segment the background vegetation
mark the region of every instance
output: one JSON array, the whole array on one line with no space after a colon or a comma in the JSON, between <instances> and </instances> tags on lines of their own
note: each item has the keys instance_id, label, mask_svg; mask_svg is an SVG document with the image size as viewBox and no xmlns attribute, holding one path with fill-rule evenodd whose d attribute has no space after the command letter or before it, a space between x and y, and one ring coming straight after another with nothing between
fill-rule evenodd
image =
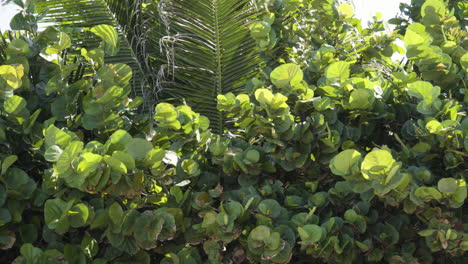
<instances>
[{"instance_id":1,"label":"background vegetation","mask_svg":"<svg viewBox=\"0 0 468 264\"><path fill-rule=\"evenodd\" d=\"M11 20L12 31L2 32L0 42L0 254L1 263L47 264L52 263L348 263L467 263L468 215L464 203L467 197L468 118L466 114L468 99L468 46L466 24L468 5L465 1L417 0L401 7L401 15L391 20L398 30L386 34L377 16L368 28L363 28L349 4L330 0L160 0L93 0L71 1L13 0L22 10ZM391 58L395 52L407 54L403 62L394 62ZM38 31L38 21L52 22L56 25ZM394 42L399 37L404 43L405 49Z\"/></svg>"}]
</instances>

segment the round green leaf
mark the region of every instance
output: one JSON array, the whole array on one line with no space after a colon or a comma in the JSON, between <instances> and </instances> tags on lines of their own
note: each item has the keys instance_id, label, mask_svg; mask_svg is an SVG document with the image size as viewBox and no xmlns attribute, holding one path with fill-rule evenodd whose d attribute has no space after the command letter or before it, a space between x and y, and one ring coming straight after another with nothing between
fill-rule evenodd
<instances>
[{"instance_id":1,"label":"round green leaf","mask_svg":"<svg viewBox=\"0 0 468 264\"><path fill-rule=\"evenodd\" d=\"M12 220L12 217L8 209L6 208L0 208L0 227L8 223Z\"/></svg>"},{"instance_id":2,"label":"round green leaf","mask_svg":"<svg viewBox=\"0 0 468 264\"><path fill-rule=\"evenodd\" d=\"M11 88L16 89L21 87L22 85L22 80L24 73L24 66L22 65L15 66L11 65L1 65L0 68L0 75L6 82Z\"/></svg>"},{"instance_id":3,"label":"round green leaf","mask_svg":"<svg viewBox=\"0 0 468 264\"><path fill-rule=\"evenodd\" d=\"M374 103L375 99L373 92L371 90L364 88L360 88L362 89L357 89L355 90L350 94L349 101L348 100L351 109L368 109L372 107Z\"/></svg>"},{"instance_id":4,"label":"round green leaf","mask_svg":"<svg viewBox=\"0 0 468 264\"><path fill-rule=\"evenodd\" d=\"M6 100L4 103L4 108L7 113L12 114L18 114L26 107L27 103L25 99L19 96L14 95Z\"/></svg>"},{"instance_id":5,"label":"round green leaf","mask_svg":"<svg viewBox=\"0 0 468 264\"><path fill-rule=\"evenodd\" d=\"M62 148L66 147L70 141L72 137L65 132L59 129L53 125L50 125L47 129L45 133L45 139L46 147L52 146L53 145L57 145Z\"/></svg>"},{"instance_id":6,"label":"round green leaf","mask_svg":"<svg viewBox=\"0 0 468 264\"><path fill-rule=\"evenodd\" d=\"M436 120L431 120L426 124L426 128L430 133L434 134L438 134L441 132L438 132L444 128L441 123Z\"/></svg>"},{"instance_id":7,"label":"round green leaf","mask_svg":"<svg viewBox=\"0 0 468 264\"><path fill-rule=\"evenodd\" d=\"M254 163L258 162L260 158L260 154L257 150L253 149L251 149L246 152L245 157L249 162Z\"/></svg>"},{"instance_id":8,"label":"round green leaf","mask_svg":"<svg viewBox=\"0 0 468 264\"><path fill-rule=\"evenodd\" d=\"M132 137L127 131L123 130L116 130L109 138L107 144L110 144L109 150L110 148L111 152L113 150L124 150L127 144L132 138Z\"/></svg>"},{"instance_id":9,"label":"round green leaf","mask_svg":"<svg viewBox=\"0 0 468 264\"><path fill-rule=\"evenodd\" d=\"M440 94L440 87L436 86L433 86L431 83L423 81L417 81L412 83L408 84L408 93L412 96L422 99L429 103L432 103Z\"/></svg>"},{"instance_id":10,"label":"round green leaf","mask_svg":"<svg viewBox=\"0 0 468 264\"><path fill-rule=\"evenodd\" d=\"M348 62L340 61L336 62L335 62L328 66L326 70L325 69L325 74L326 78L330 80L332 82L343 82L347 79L349 78L350 72L350 66Z\"/></svg>"},{"instance_id":11,"label":"round green leaf","mask_svg":"<svg viewBox=\"0 0 468 264\"><path fill-rule=\"evenodd\" d=\"M27 42L21 39L15 39L11 41L5 51L7 54L12 55L16 55L27 54L31 51Z\"/></svg>"},{"instance_id":12,"label":"round green leaf","mask_svg":"<svg viewBox=\"0 0 468 264\"><path fill-rule=\"evenodd\" d=\"M122 174L126 174L127 172L127 168L124 163L119 160L119 159L106 155L105 157L104 155L104 162L109 165L110 168L115 172Z\"/></svg>"},{"instance_id":13,"label":"round green leaf","mask_svg":"<svg viewBox=\"0 0 468 264\"><path fill-rule=\"evenodd\" d=\"M442 198L442 196L440 192L433 187L427 187L425 186L417 188L414 194L418 197L426 199L433 199L438 200Z\"/></svg>"},{"instance_id":14,"label":"round green leaf","mask_svg":"<svg viewBox=\"0 0 468 264\"><path fill-rule=\"evenodd\" d=\"M393 158L391 154L388 150L374 150L366 155L361 165L361 173L365 179L376 180L382 180L390 171L396 162Z\"/></svg>"},{"instance_id":15,"label":"round green leaf","mask_svg":"<svg viewBox=\"0 0 468 264\"><path fill-rule=\"evenodd\" d=\"M1 163L1 173L0 175L4 175L11 166L12 165L18 160L18 157L15 155L10 155L5 158L4 159Z\"/></svg>"},{"instance_id":16,"label":"round green leaf","mask_svg":"<svg viewBox=\"0 0 468 264\"><path fill-rule=\"evenodd\" d=\"M458 186L458 183L456 179L452 178L443 178L438 181L438 190L443 193L453 193L457 190Z\"/></svg>"},{"instance_id":17,"label":"round green leaf","mask_svg":"<svg viewBox=\"0 0 468 264\"><path fill-rule=\"evenodd\" d=\"M302 227L298 227L298 232L300 237L302 241L319 242L321 239L324 232L323 228L317 225L309 224L311 225L305 225Z\"/></svg>"},{"instance_id":18,"label":"round green leaf","mask_svg":"<svg viewBox=\"0 0 468 264\"><path fill-rule=\"evenodd\" d=\"M119 223L121 223L123 215L123 211L120 205L116 202L115 202L109 207L108 214L111 220L115 225L119 225Z\"/></svg>"},{"instance_id":19,"label":"round green leaf","mask_svg":"<svg viewBox=\"0 0 468 264\"><path fill-rule=\"evenodd\" d=\"M46 150L44 154L44 157L47 161L52 162L57 162L60 157L63 151L60 147L56 145L53 145L46 149Z\"/></svg>"},{"instance_id":20,"label":"round green leaf","mask_svg":"<svg viewBox=\"0 0 468 264\"><path fill-rule=\"evenodd\" d=\"M188 159L182 161L181 166L184 171L190 176L197 176L199 175L201 171L200 171L198 163L196 161Z\"/></svg>"},{"instance_id":21,"label":"round green leaf","mask_svg":"<svg viewBox=\"0 0 468 264\"><path fill-rule=\"evenodd\" d=\"M77 172L81 174L87 174L95 171L97 168L103 157L100 155L88 152L83 154L81 157L82 158L77 167Z\"/></svg>"},{"instance_id":22,"label":"round green leaf","mask_svg":"<svg viewBox=\"0 0 468 264\"><path fill-rule=\"evenodd\" d=\"M466 52L460 59L460 63L463 69L468 72L468 52Z\"/></svg>"},{"instance_id":23,"label":"round green leaf","mask_svg":"<svg viewBox=\"0 0 468 264\"><path fill-rule=\"evenodd\" d=\"M263 88L262 88L255 90L255 98L260 104L264 105L268 105L272 102L273 98L273 95L271 91L267 89Z\"/></svg>"},{"instance_id":24,"label":"round green leaf","mask_svg":"<svg viewBox=\"0 0 468 264\"><path fill-rule=\"evenodd\" d=\"M359 162L362 158L362 155L357 151L353 149L348 149L341 152L334 157L330 162L330 168L333 174L340 176L347 176L353 173L353 169Z\"/></svg>"},{"instance_id":25,"label":"round green leaf","mask_svg":"<svg viewBox=\"0 0 468 264\"><path fill-rule=\"evenodd\" d=\"M271 217L274 218L278 217L280 215L282 207L280 205L276 200L270 199L265 199L267 200L263 200L258 206L259 211L263 214Z\"/></svg>"},{"instance_id":26,"label":"round green leaf","mask_svg":"<svg viewBox=\"0 0 468 264\"><path fill-rule=\"evenodd\" d=\"M87 221L89 216L89 211L88 207L84 204L80 203L75 205L68 211L70 225L75 228L83 226Z\"/></svg>"},{"instance_id":27,"label":"round green leaf","mask_svg":"<svg viewBox=\"0 0 468 264\"><path fill-rule=\"evenodd\" d=\"M352 209L348 209L345 213L344 215L344 219L349 222L352 223L356 222L358 220L359 216L356 212L356 211Z\"/></svg>"},{"instance_id":28,"label":"round green leaf","mask_svg":"<svg viewBox=\"0 0 468 264\"><path fill-rule=\"evenodd\" d=\"M337 9L339 13L343 15L346 19L351 18L353 17L354 13L354 9L350 4L345 2L340 4Z\"/></svg>"},{"instance_id":29,"label":"round green leaf","mask_svg":"<svg viewBox=\"0 0 468 264\"><path fill-rule=\"evenodd\" d=\"M468 194L466 193L468 192L467 187L465 180L461 179L459 179L458 181L457 179L458 186L457 190L455 192L452 197L456 202L460 203L464 202L467 197Z\"/></svg>"},{"instance_id":30,"label":"round green leaf","mask_svg":"<svg viewBox=\"0 0 468 264\"><path fill-rule=\"evenodd\" d=\"M153 145L151 143L144 139L138 138L134 138L130 140L129 140L125 148L126 148L127 152L136 160L141 160L145 159L147 153L153 149Z\"/></svg>"},{"instance_id":31,"label":"round green leaf","mask_svg":"<svg viewBox=\"0 0 468 264\"><path fill-rule=\"evenodd\" d=\"M271 233L271 229L266 226L260 225L255 228L250 232L248 240L249 239L260 241L263 241L269 238Z\"/></svg>"},{"instance_id":32,"label":"round green leaf","mask_svg":"<svg viewBox=\"0 0 468 264\"><path fill-rule=\"evenodd\" d=\"M288 64L284 64L276 68L271 72L270 77L271 80L274 85L279 88L284 88L298 84L303 80L303 73L299 66L295 64L289 63Z\"/></svg>"},{"instance_id":33,"label":"round green leaf","mask_svg":"<svg viewBox=\"0 0 468 264\"><path fill-rule=\"evenodd\" d=\"M53 229L59 233L63 233L67 231L69 227L68 211L72 206L72 202L66 202L58 198L55 199L47 200L44 207L44 212L45 222L50 229Z\"/></svg>"}]
</instances>

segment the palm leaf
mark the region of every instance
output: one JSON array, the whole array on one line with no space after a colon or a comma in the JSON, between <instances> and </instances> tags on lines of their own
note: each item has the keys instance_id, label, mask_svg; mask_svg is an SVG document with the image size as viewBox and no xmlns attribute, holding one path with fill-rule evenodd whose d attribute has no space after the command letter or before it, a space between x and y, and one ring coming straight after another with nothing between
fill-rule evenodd
<instances>
[{"instance_id":1,"label":"palm leaf","mask_svg":"<svg viewBox=\"0 0 468 264\"><path fill-rule=\"evenodd\" d=\"M143 0L82 0L78 1L72 0L36 0L36 8L39 13L46 12L46 15L41 22L50 23L58 25L66 30L72 38L74 43L86 48L93 48L99 45L100 40L88 31L82 29L101 24L107 24L115 27L119 34L119 45L120 49L117 55L105 57L106 63L124 63L132 67L134 73L133 80L133 87L134 95L144 96L145 102L150 103L154 100L152 89L156 76L149 61L150 56L146 51L146 42L142 41L146 33L145 29L149 27L143 25L145 19L143 18L142 7Z\"/></svg>"},{"instance_id":2,"label":"palm leaf","mask_svg":"<svg viewBox=\"0 0 468 264\"><path fill-rule=\"evenodd\" d=\"M166 64L161 67L159 82L160 92L163 98L175 98L180 100L184 99L194 110L208 117L215 132L222 132L224 124L223 115L216 109L216 99L217 95L230 92L237 93L242 91L247 79L252 77L260 62L254 40L250 37L248 27L249 22L258 18L259 12L252 6L248 0L162 0L159 6L159 13L166 28L167 35L161 39L161 45L166 51Z\"/></svg>"}]
</instances>

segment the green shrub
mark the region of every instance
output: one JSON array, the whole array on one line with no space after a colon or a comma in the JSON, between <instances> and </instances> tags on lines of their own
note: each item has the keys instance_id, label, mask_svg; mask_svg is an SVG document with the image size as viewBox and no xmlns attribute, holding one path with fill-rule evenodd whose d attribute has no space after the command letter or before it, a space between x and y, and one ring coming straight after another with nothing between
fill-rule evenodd
<instances>
[{"instance_id":1,"label":"green shrub","mask_svg":"<svg viewBox=\"0 0 468 264\"><path fill-rule=\"evenodd\" d=\"M194 112L185 104L177 106L163 102L157 104L151 117L136 112L142 98L130 98L132 71L127 65L106 63L104 56L118 49L116 31L106 24L89 29L103 40L99 47L85 49L74 45L66 33L51 27L40 33L10 36L3 51L5 56L0 71L0 260L16 263L308 263L432 263L465 262L468 248L467 214L464 205L467 195L468 120L466 116L467 72L466 31L461 30L455 18L443 8L436 9L441 18L437 21L427 18L408 26L404 38L411 67L397 69L388 75L378 71L367 71L367 64L350 57L346 46L308 42L310 54L284 47L289 34L287 15L297 15L299 8L317 8L319 16L338 19L323 20L323 26L337 34L348 34L356 21L347 5L334 6L332 1L259 1L272 13L251 26L252 36L263 51L267 65L262 78L252 79L246 86L245 93L219 95L217 108L232 123L223 135L211 133L209 119ZM383 45L395 39L382 37L380 46L367 46L360 51L362 60L383 59L382 65L392 65ZM276 67L277 61L270 63L277 56L291 58ZM352 26L335 30L343 21Z\"/></svg>"}]
</instances>

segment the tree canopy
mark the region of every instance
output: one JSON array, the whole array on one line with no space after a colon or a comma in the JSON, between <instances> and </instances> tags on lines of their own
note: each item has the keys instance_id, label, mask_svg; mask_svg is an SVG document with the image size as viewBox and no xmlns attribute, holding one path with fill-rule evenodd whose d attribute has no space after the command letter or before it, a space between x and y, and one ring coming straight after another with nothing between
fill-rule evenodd
<instances>
[{"instance_id":1,"label":"tree canopy","mask_svg":"<svg viewBox=\"0 0 468 264\"><path fill-rule=\"evenodd\" d=\"M466 25L468 5L465 1L414 0L408 5L401 5L401 13L390 21L396 25L395 31L387 33L378 17L365 29L346 1L322 0L120 0L45 1L39 0L13 0L22 10L11 20L11 30L0 34L0 263L26 264L246 263L467 263L468 217L465 202L467 196L468 158L468 42ZM55 24L39 31L40 20ZM391 60L395 52L406 56L402 61Z\"/></svg>"}]
</instances>

